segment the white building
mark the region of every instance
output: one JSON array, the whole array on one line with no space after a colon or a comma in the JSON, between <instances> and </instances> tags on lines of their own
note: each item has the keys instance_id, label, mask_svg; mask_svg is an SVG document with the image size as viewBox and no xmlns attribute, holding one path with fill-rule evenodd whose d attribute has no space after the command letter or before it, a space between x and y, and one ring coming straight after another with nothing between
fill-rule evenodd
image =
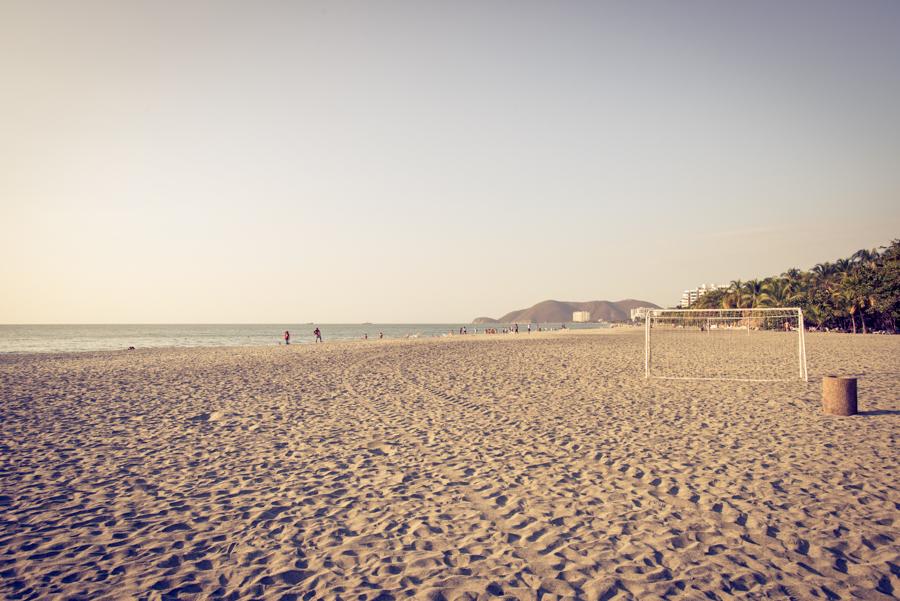
<instances>
[{"instance_id":1,"label":"white building","mask_svg":"<svg viewBox=\"0 0 900 601\"><path fill-rule=\"evenodd\" d=\"M681 298L680 307L683 308L688 308L694 304L698 299L707 293L716 290L728 289L729 286L724 284L719 285L703 284L696 288L684 291Z\"/></svg>"},{"instance_id":2,"label":"white building","mask_svg":"<svg viewBox=\"0 0 900 601\"><path fill-rule=\"evenodd\" d=\"M633 321L642 321L646 319L648 313L653 310L653 308L647 307L637 307L630 310L630 319Z\"/></svg>"},{"instance_id":3,"label":"white building","mask_svg":"<svg viewBox=\"0 0 900 601\"><path fill-rule=\"evenodd\" d=\"M574 311L572 317L572 321L576 323L585 323L590 322L590 312L586 311Z\"/></svg>"}]
</instances>

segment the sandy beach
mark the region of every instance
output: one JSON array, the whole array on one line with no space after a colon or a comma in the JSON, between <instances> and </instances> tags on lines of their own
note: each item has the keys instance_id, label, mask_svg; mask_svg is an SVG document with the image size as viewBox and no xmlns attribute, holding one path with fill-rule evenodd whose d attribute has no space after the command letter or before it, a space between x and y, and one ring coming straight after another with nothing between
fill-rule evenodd
<instances>
[{"instance_id":1,"label":"sandy beach","mask_svg":"<svg viewBox=\"0 0 900 601\"><path fill-rule=\"evenodd\" d=\"M406 599L886 599L900 596L900 559L898 439L900 432L900 336L807 335L810 382L647 381L643 377L643 331L623 330L294 346L144 350L63 355L0 355L0 597L7 599ZM860 416L826 417L819 411L822 374L860 375Z\"/></svg>"}]
</instances>

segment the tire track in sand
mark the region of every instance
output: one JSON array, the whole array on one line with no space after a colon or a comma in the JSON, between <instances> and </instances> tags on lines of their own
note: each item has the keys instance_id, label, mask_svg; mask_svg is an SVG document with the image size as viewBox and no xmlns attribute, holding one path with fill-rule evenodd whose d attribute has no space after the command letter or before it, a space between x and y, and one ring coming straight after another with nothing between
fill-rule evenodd
<instances>
[{"instance_id":1,"label":"tire track in sand","mask_svg":"<svg viewBox=\"0 0 900 601\"><path fill-rule=\"evenodd\" d=\"M478 487L471 482L469 477L475 472L470 468L461 469L449 466L446 461L458 457L453 451L459 444L458 432L437 430L430 454L431 464L435 471L447 480L446 486L460 489L462 498L480 514L502 538L512 556L523 562L528 567L522 572L534 574L533 578L525 578L523 583L540 595L548 593L561 594L583 593L561 578L556 559L551 554L558 546L539 544L551 524L536 524L533 517L524 515L519 508L505 508L507 498L500 493L486 497L482 492L491 488L490 484ZM457 403L453 395L443 393L417 381L409 371L400 367L401 362L394 362L394 371L397 378L405 384L407 388L431 399L430 407L437 409L438 421L445 425L451 423L444 417L450 413L459 414L460 403L465 409L486 417L490 413L475 402ZM524 527L532 529L530 535L523 532ZM439 456L434 455L435 450L444 452Z\"/></svg>"}]
</instances>

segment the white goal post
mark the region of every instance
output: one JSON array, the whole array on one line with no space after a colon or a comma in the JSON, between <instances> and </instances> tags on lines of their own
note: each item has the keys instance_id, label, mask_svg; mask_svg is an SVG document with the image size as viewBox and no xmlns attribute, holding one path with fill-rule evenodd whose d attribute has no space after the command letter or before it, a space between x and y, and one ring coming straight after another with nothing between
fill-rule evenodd
<instances>
[{"instance_id":1,"label":"white goal post","mask_svg":"<svg viewBox=\"0 0 900 601\"><path fill-rule=\"evenodd\" d=\"M781 381L797 379L808 381L803 315L801 308L791 307L774 308L710 309L656 309L648 312L645 321L645 378L693 380Z\"/></svg>"}]
</instances>

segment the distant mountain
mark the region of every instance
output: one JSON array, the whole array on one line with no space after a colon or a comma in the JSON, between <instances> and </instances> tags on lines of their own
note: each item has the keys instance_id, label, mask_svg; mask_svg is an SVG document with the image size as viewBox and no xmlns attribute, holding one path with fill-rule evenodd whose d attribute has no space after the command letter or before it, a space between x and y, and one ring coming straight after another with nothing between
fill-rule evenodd
<instances>
[{"instance_id":1,"label":"distant mountain","mask_svg":"<svg viewBox=\"0 0 900 601\"><path fill-rule=\"evenodd\" d=\"M582 302L547 300L539 303L529 308L510 312L497 319L486 317L479 317L473 320L473 324L496 323L535 323L570 322L574 311L589 311L591 321L595 322L599 320L612 321L626 321L630 319L630 310L637 307L661 308L652 303L633 299L626 299L618 302L604 301L592 301Z\"/></svg>"}]
</instances>

